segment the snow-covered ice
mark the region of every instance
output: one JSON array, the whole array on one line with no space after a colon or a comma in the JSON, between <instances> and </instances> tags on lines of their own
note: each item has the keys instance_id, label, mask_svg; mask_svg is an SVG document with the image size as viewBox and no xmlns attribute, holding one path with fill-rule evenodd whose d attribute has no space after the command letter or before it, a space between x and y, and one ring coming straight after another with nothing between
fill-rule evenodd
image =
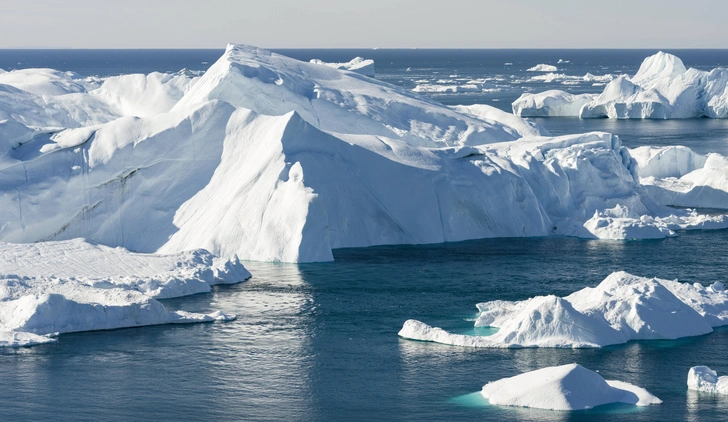
<instances>
[{"instance_id":1,"label":"snow-covered ice","mask_svg":"<svg viewBox=\"0 0 728 422\"><path fill-rule=\"evenodd\" d=\"M634 340L673 339L710 333L712 328L728 324L728 295L720 282L707 287L654 278L639 277L623 272L615 272L594 288L585 288L566 297L544 296L513 302L497 300L478 304L479 314L475 323L476 327L495 327L499 330L491 336L478 336L453 334L415 320L407 320L399 334L403 338L461 346L489 348L522 347L548 347L569 348L602 347Z\"/></svg>"},{"instance_id":2,"label":"snow-covered ice","mask_svg":"<svg viewBox=\"0 0 728 422\"><path fill-rule=\"evenodd\" d=\"M595 98L597 94L571 94L567 92L558 90L551 90L536 94L524 94L512 104L514 114L518 116L529 117L564 116L571 116L578 115L580 109Z\"/></svg>"},{"instance_id":3,"label":"snow-covered ice","mask_svg":"<svg viewBox=\"0 0 728 422\"><path fill-rule=\"evenodd\" d=\"M49 336L59 333L120 328L172 323L185 323L227 320L236 318L218 311L210 314L199 314L182 311L170 312L156 298L167 298L207 292L212 284L241 282L250 277L250 273L236 260L229 261L213 257L209 252L200 250L168 255L138 254L123 249L91 244L81 239L67 241L20 244L0 243L0 342L0 346L25 346L53 341Z\"/></svg>"},{"instance_id":4,"label":"snow-covered ice","mask_svg":"<svg viewBox=\"0 0 728 422\"><path fill-rule=\"evenodd\" d=\"M630 238L635 230L603 229L604 222L596 222L597 231L584 223L621 205L654 232L660 218L671 218L668 229L708 227L686 211L672 210L650 197L639 183L637 165L615 135L603 133L550 137L542 127L487 106L447 107L406 90L355 73L296 60L250 46L230 45L223 56L201 77L184 72L173 74L128 75L100 80L79 79L77 75L47 70L25 71L34 78L2 75L7 85L0 85L0 210L6 219L0 227L0 241L19 243L80 238L108 246L120 246L136 252L172 254L198 248L228 259L299 262L332 260L332 248L395 244L419 244L492 237L566 235L590 238ZM709 227L728 226L728 221L711 221Z\"/></svg>"},{"instance_id":5,"label":"snow-covered ice","mask_svg":"<svg viewBox=\"0 0 728 422\"><path fill-rule=\"evenodd\" d=\"M532 72L555 72L559 70L556 66L547 64L538 64L526 70Z\"/></svg>"},{"instance_id":6,"label":"snow-covered ice","mask_svg":"<svg viewBox=\"0 0 728 422\"><path fill-rule=\"evenodd\" d=\"M339 63L330 63L317 59L311 59L310 62L316 64L328 66L337 69L352 71L367 76L372 77L376 76L374 60L370 59L365 59L361 57L356 57L349 62Z\"/></svg>"},{"instance_id":7,"label":"snow-covered ice","mask_svg":"<svg viewBox=\"0 0 728 422\"><path fill-rule=\"evenodd\" d=\"M690 368L687 379L688 389L707 393L728 394L728 376L718 376L716 372L706 366L697 366Z\"/></svg>"},{"instance_id":8,"label":"snow-covered ice","mask_svg":"<svg viewBox=\"0 0 728 422\"><path fill-rule=\"evenodd\" d=\"M544 368L488 383L482 389L481 393L492 405L528 407L543 409L568 411L590 409L604 404L621 403L643 406L658 404L663 402L643 388L621 381L606 380L599 374L574 363L565 365Z\"/></svg>"},{"instance_id":9,"label":"snow-covered ice","mask_svg":"<svg viewBox=\"0 0 728 422\"><path fill-rule=\"evenodd\" d=\"M631 78L625 75L617 77L607 84L602 93L594 96L592 100L577 107L583 99L562 94L549 93L525 94L513 104L513 113L523 116L541 115L548 116L547 112L540 112L532 107L525 107L521 104L539 104L552 107L557 103L561 109L571 111L569 115L584 118L593 118L606 117L620 119L675 119L705 117L716 118L728 118L728 68L718 68L708 71L687 68L679 58L671 54L659 52L644 60L636 74Z\"/></svg>"}]
</instances>

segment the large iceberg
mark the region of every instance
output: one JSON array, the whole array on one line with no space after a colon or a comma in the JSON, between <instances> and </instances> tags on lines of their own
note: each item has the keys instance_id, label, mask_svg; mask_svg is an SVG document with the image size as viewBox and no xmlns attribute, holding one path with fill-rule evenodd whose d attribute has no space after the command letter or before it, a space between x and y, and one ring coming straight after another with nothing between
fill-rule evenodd
<instances>
[{"instance_id":1,"label":"large iceberg","mask_svg":"<svg viewBox=\"0 0 728 422\"><path fill-rule=\"evenodd\" d=\"M529 407L534 408L565 411L590 409L602 405L617 403L645 406L663 403L662 401L643 388L621 381L606 380L599 374L576 364L569 364L544 368L488 383L482 389L481 393L492 405Z\"/></svg>"},{"instance_id":2,"label":"large iceberg","mask_svg":"<svg viewBox=\"0 0 728 422\"><path fill-rule=\"evenodd\" d=\"M207 292L212 284L241 282L251 276L237 260L223 260L212 256L209 252L200 250L168 255L135 254L123 249L91 244L81 239L30 244L0 244L0 289L0 346L25 346L52 341L51 336L59 333L120 328L173 323L187 323L234 319L235 315L227 315L219 311L209 314L199 314L182 311L168 311L156 298L167 298Z\"/></svg>"},{"instance_id":3,"label":"large iceberg","mask_svg":"<svg viewBox=\"0 0 728 422\"><path fill-rule=\"evenodd\" d=\"M594 288L585 288L563 298L552 296L540 296L525 300L512 302L499 300L478 304L479 314L475 323L476 327L495 327L499 330L491 336L480 336L453 334L415 320L407 320L399 334L403 338L469 347L492 348L524 347L589 348L624 343L633 340L674 339L711 333L714 327L728 325L728 295L720 282L707 287L697 284L692 285L668 280L638 277L624 272L615 272Z\"/></svg>"},{"instance_id":4,"label":"large iceberg","mask_svg":"<svg viewBox=\"0 0 728 422\"><path fill-rule=\"evenodd\" d=\"M550 91L534 94L525 94L513 103L513 112L520 116L570 115L585 118L595 118L604 117L620 119L674 119L703 117L716 118L728 118L728 68L718 68L708 71L687 68L679 58L671 54L659 52L644 60L638 71L633 77L620 76L608 83L601 94L595 96L591 101L584 103L585 97L571 95L562 91ZM570 114L548 114L551 109L570 112Z\"/></svg>"},{"instance_id":5,"label":"large iceberg","mask_svg":"<svg viewBox=\"0 0 728 422\"><path fill-rule=\"evenodd\" d=\"M19 243L80 238L108 246L120 246L136 252L174 253L202 248L217 256L247 260L303 262L332 260L332 248L395 244L419 244L492 237L567 235L591 238L629 238L619 230L594 230L584 224L596 215L621 206L652 228L665 225L655 219L671 217L671 227L697 228L687 213L668 209L644 192L637 176L637 165L617 137L604 133L548 137L544 128L486 106L447 107L400 88L355 73L292 59L250 46L230 45L222 57L200 78L189 73L132 75L97 80L79 79L77 75L48 70L22 71L34 78L0 74L0 140L0 210L5 220L0 227L0 241ZM714 227L728 226L722 219Z\"/></svg>"},{"instance_id":6,"label":"large iceberg","mask_svg":"<svg viewBox=\"0 0 728 422\"><path fill-rule=\"evenodd\" d=\"M716 372L706 366L698 366L690 368L687 379L688 389L702 392L711 393L724 394L728 395L728 376L718 376Z\"/></svg>"}]
</instances>

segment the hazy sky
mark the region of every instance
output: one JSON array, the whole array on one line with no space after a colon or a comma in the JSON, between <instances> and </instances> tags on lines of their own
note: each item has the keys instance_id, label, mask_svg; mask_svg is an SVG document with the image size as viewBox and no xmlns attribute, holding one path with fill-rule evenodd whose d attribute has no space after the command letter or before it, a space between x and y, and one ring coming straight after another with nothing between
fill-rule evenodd
<instances>
[{"instance_id":1,"label":"hazy sky","mask_svg":"<svg viewBox=\"0 0 728 422\"><path fill-rule=\"evenodd\" d=\"M600 2L588 0L355 0L241 0L181 0L171 1L149 0L4 0L0 13L0 48L27 47L96 48L223 48L228 42L245 43L265 47L386 47L485 48L728 48L728 0L609 0Z\"/></svg>"}]
</instances>

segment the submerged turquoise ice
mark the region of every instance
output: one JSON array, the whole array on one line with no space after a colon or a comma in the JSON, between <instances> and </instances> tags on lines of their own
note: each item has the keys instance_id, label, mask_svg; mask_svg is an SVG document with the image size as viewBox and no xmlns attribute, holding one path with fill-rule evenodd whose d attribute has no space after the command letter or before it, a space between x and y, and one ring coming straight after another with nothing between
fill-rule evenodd
<instances>
[{"instance_id":1,"label":"submerged turquoise ice","mask_svg":"<svg viewBox=\"0 0 728 422\"><path fill-rule=\"evenodd\" d=\"M689 367L704 364L723 374L728 373L728 329L719 329L709 335L673 341L636 342L602 349L560 350L556 349L476 350L403 340L396 336L404 321L413 317L458 333L472 333L476 303L494 299L517 300L541 294L565 295L586 286L594 286L613 271L624 270L637 275L704 283L728 280L728 231L680 233L680 237L657 241L607 242L561 238L484 240L440 245L337 250L334 263L301 265L246 263L254 278L240 285L216 288L213 293L165 301L166 307L204 313L219 309L239 315L237 322L188 326L165 326L63 335L56 344L0 351L0 419L131 420L393 420L669 420L722 421L728 419L728 397L687 392L686 379ZM478 400L477 393L486 382L540 368L575 362L598 372L606 378L622 380L645 388L663 400L663 404L644 408L612 406L571 413L496 407ZM728 152L728 122L707 120L656 122L581 121L577 119L538 120L555 134L604 129L620 135L626 146L684 144L702 152ZM396 66L376 57L378 74L390 82L408 84L407 74L455 74L452 70L487 73L507 62L537 64L556 60L566 53L542 52L534 59L526 52L499 53L490 68L465 56L433 52L394 55L381 50ZM607 66L604 72L627 72L647 54L609 52L570 52L581 73ZM362 52L300 52L301 57L343 62ZM462 101L507 100L514 92L458 97ZM708 53L694 52L709 67L717 64ZM204 62L206 52L189 53L188 61ZM83 71L78 57L70 70ZM458 98L444 96L435 99L456 103ZM116 64L121 73L139 71ZM48 67L64 68L46 57Z\"/></svg>"}]
</instances>

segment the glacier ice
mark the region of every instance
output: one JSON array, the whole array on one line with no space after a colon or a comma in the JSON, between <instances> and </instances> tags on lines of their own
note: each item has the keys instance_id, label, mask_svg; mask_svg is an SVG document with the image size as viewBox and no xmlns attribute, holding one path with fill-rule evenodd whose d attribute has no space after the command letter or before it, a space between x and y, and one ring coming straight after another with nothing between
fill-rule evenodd
<instances>
[{"instance_id":1,"label":"glacier ice","mask_svg":"<svg viewBox=\"0 0 728 422\"><path fill-rule=\"evenodd\" d=\"M447 107L404 89L354 73L315 63L302 62L250 46L232 45L201 77L190 73L127 75L99 80L51 70L23 71L34 76L26 81L9 71L0 87L0 211L6 219L0 227L0 241L17 243L84 238L94 243L141 252L170 254L202 248L217 256L247 260L299 262L331 261L333 248L394 244L419 244L492 237L565 235L593 238L632 238L635 231L615 227L646 226L644 237L665 228L728 227L728 220L699 221L704 216L668 208L648 195L640 183L636 162L616 136L604 133L550 137L543 127L487 106ZM627 208L641 223L619 220L597 221L594 228L584 223L619 206Z\"/></svg>"},{"instance_id":2,"label":"glacier ice","mask_svg":"<svg viewBox=\"0 0 728 422\"><path fill-rule=\"evenodd\" d=\"M532 72L555 72L559 70L556 66L547 64L538 64L526 70Z\"/></svg>"},{"instance_id":3,"label":"glacier ice","mask_svg":"<svg viewBox=\"0 0 728 422\"><path fill-rule=\"evenodd\" d=\"M213 284L242 282L251 276L238 260L225 260L213 257L208 251L198 250L169 255L137 254L123 249L91 244L81 239L67 241L20 244L0 243L0 299L0 346L25 346L53 341L50 336L60 333L121 328L160 324L201 322L234 319L235 315L227 315L219 311L208 314L199 314L182 311L168 311L156 298L168 298L208 292Z\"/></svg>"},{"instance_id":4,"label":"glacier ice","mask_svg":"<svg viewBox=\"0 0 728 422\"><path fill-rule=\"evenodd\" d=\"M325 62L318 59L311 59L310 62L316 64L332 67L336 69L347 70L367 76L372 77L376 76L374 60L370 59L365 59L361 57L356 57L349 62L337 63Z\"/></svg>"},{"instance_id":5,"label":"glacier ice","mask_svg":"<svg viewBox=\"0 0 728 422\"><path fill-rule=\"evenodd\" d=\"M554 108L571 113L562 115L578 116L582 118L595 118L604 117L620 119L676 119L706 117L713 118L728 118L728 68L716 68L710 71L703 71L686 67L678 57L664 52L658 52L644 60L636 74L631 78L625 75L617 77L608 83L601 94L595 94L593 99L584 103L584 96L574 96L562 91L548 91L543 93L525 94L513 103L513 113L522 116L542 116L555 115L539 108Z\"/></svg>"},{"instance_id":6,"label":"glacier ice","mask_svg":"<svg viewBox=\"0 0 728 422\"><path fill-rule=\"evenodd\" d=\"M529 407L534 408L565 411L590 409L602 405L614 403L622 403L643 406L658 404L663 402L643 388L621 381L606 380L599 374L574 363L558 366L544 368L491 382L483 386L481 393L492 405Z\"/></svg>"},{"instance_id":7,"label":"glacier ice","mask_svg":"<svg viewBox=\"0 0 728 422\"><path fill-rule=\"evenodd\" d=\"M728 376L722 376L718 377L717 373L713 370L706 366L697 366L690 368L687 379L688 389L707 393L728 394Z\"/></svg>"},{"instance_id":8,"label":"glacier ice","mask_svg":"<svg viewBox=\"0 0 728 422\"><path fill-rule=\"evenodd\" d=\"M407 320L399 334L402 338L468 347L493 348L526 347L586 348L625 343L632 340L673 339L710 333L716 327L728 324L728 295L719 282L707 287L654 278L639 277L623 272L614 272L594 288L585 288L566 297L542 296L515 302L497 300L478 304L479 314L475 322L476 327L495 327L499 330L491 336L478 336L454 334L415 320Z\"/></svg>"}]
</instances>

